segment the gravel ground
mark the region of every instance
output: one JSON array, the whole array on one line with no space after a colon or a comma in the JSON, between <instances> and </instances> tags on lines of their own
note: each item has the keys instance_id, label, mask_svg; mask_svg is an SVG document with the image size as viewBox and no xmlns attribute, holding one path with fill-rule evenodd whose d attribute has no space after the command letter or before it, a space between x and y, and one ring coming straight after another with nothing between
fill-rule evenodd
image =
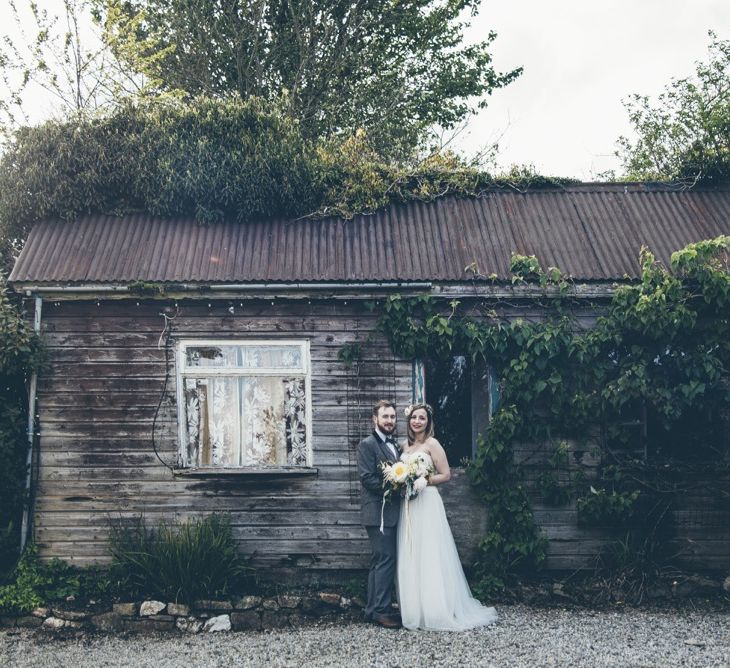
<instances>
[{"instance_id":1,"label":"gravel ground","mask_svg":"<svg viewBox=\"0 0 730 668\"><path fill-rule=\"evenodd\" d=\"M499 606L500 620L491 628L459 633L393 631L362 623L329 622L297 629L244 633L223 633L189 636L84 637L78 640L61 640L30 631L0 632L0 667L39 668L49 667L98 668L129 665L138 668L257 666L296 667L365 666L369 667L456 666L463 668L481 666L622 666L730 666L730 612L692 610L654 611L630 609L615 611L537 609L519 606Z\"/></svg>"}]
</instances>

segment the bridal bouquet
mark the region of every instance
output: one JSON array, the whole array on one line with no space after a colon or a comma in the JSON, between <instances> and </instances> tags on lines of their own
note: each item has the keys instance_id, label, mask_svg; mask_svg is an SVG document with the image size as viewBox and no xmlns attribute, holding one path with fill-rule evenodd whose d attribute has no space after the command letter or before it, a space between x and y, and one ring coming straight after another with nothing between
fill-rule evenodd
<instances>
[{"instance_id":1,"label":"bridal bouquet","mask_svg":"<svg viewBox=\"0 0 730 668\"><path fill-rule=\"evenodd\" d=\"M384 463L381 466L383 474L384 499L394 493L400 493L407 499L413 499L425 486L423 482L419 483L417 481L422 478L425 483L435 472L434 467L428 463L420 454L416 454L409 462L399 461L392 464Z\"/></svg>"}]
</instances>

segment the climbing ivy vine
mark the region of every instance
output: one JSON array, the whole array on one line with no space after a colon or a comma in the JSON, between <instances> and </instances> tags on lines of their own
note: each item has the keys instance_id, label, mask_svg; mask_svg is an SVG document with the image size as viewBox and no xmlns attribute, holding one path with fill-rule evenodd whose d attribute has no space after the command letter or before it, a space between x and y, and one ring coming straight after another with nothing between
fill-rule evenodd
<instances>
[{"instance_id":1,"label":"climbing ivy vine","mask_svg":"<svg viewBox=\"0 0 730 668\"><path fill-rule=\"evenodd\" d=\"M4 279L0 275L0 460L2 464L0 471L0 585L4 576L13 566L18 555L21 516L25 495L24 485L26 470L27 438L27 383L33 370L38 368L42 360L42 352L39 338L18 306L18 302L10 297L5 287Z\"/></svg>"},{"instance_id":2,"label":"climbing ivy vine","mask_svg":"<svg viewBox=\"0 0 730 668\"><path fill-rule=\"evenodd\" d=\"M575 499L580 518L585 524L625 524L641 511L641 499L659 491L678 491L671 470L707 462L714 472L728 469L727 440L723 435L730 412L730 274L728 270L729 236L723 236L693 244L673 254L669 266L663 266L645 249L640 253L641 280L620 286L604 302L588 304L574 296L569 280L556 268L543 269L535 256L512 257L512 282L543 286L537 303L541 314L533 320L511 317L504 301L475 298L449 302L429 296L390 297L381 306L379 325L397 355L407 358L432 358L455 353L469 355L474 362L488 363L500 378L501 402L480 440L476 456L468 467L469 477L490 511L489 531L482 540L476 570L482 594L504 586L515 575L538 568L545 560L546 541L533 517L527 485L513 454L516 443L555 443L547 470L537 482L547 503L561 504ZM568 468L568 442L582 444L581 453L592 447L600 451L601 468L591 481L579 472L566 481L559 471ZM591 327L580 326L577 314L597 311L601 315ZM644 518L667 517L654 502L645 505Z\"/></svg>"}]
</instances>

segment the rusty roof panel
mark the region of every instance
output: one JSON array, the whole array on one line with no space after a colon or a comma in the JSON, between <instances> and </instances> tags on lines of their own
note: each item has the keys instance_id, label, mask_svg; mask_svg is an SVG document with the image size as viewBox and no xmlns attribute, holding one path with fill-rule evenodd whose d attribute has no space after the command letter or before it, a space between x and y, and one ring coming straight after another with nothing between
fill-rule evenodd
<instances>
[{"instance_id":1,"label":"rusty roof panel","mask_svg":"<svg viewBox=\"0 0 730 668\"><path fill-rule=\"evenodd\" d=\"M639 276L638 251L643 244L666 264L672 252L691 242L730 233L730 190L675 191L643 184L586 184L562 189L520 192L493 191L473 198L443 198L431 203L417 202L396 205L371 215L360 215L351 220L277 220L240 223L231 221L203 226L190 219L162 219L145 215L113 216L95 215L68 222L49 220L35 225L9 279L14 283L124 283L134 281L221 283L260 282L378 281L463 281L474 277L467 267L476 267L480 275L508 279L511 253L536 254L544 266L555 266L579 280L608 280Z\"/></svg>"}]
</instances>

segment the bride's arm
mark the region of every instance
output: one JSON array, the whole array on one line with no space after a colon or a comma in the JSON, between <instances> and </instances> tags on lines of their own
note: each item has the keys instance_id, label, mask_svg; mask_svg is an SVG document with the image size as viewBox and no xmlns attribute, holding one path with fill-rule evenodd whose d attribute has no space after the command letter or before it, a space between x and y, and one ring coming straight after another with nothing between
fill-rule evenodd
<instances>
[{"instance_id":1,"label":"bride's arm","mask_svg":"<svg viewBox=\"0 0 730 668\"><path fill-rule=\"evenodd\" d=\"M430 438L428 444L428 450L437 472L429 478L428 485L436 485L444 483L451 479L450 469L445 451L439 442L434 438Z\"/></svg>"}]
</instances>

